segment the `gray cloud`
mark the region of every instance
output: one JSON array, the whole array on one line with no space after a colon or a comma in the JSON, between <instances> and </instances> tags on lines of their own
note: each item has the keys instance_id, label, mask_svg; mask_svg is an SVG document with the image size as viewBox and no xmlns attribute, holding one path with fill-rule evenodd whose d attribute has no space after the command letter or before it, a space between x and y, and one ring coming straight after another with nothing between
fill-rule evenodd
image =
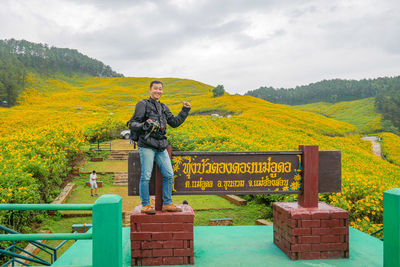
<instances>
[{"instance_id":1,"label":"gray cloud","mask_svg":"<svg viewBox=\"0 0 400 267\"><path fill-rule=\"evenodd\" d=\"M230 92L242 92L262 86L290 87L329 78L365 78L388 75L398 75L400 53L399 4L395 1L355 0L317 1L277 1L241 1L237 0L211 1L175 0L166 1L90 0L85 1L67 0L7 0L2 2L0 10L0 38L17 38L62 47L74 48L109 65L128 76L150 76L191 78L214 85L223 83Z\"/></svg>"}]
</instances>

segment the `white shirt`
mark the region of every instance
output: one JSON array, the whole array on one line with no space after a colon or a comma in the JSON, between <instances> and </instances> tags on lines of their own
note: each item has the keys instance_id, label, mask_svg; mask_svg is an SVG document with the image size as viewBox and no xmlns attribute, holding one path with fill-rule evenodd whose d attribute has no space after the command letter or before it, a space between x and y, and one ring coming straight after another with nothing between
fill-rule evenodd
<instances>
[{"instance_id":1,"label":"white shirt","mask_svg":"<svg viewBox=\"0 0 400 267\"><path fill-rule=\"evenodd\" d=\"M97 175L92 173L90 175L90 181L96 181L97 177Z\"/></svg>"}]
</instances>

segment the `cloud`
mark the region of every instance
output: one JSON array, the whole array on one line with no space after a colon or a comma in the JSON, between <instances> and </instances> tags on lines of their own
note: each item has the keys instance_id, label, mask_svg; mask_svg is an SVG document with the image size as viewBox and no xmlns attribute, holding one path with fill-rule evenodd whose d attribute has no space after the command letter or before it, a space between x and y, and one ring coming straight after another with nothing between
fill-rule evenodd
<instances>
[{"instance_id":1,"label":"cloud","mask_svg":"<svg viewBox=\"0 0 400 267\"><path fill-rule=\"evenodd\" d=\"M167 1L89 0L85 1L49 0L3 0L0 12L0 38L13 38L45 43L53 46L74 48L109 65L128 76L174 77L191 78L214 85L223 84L231 93L242 92L262 86L289 87L331 78L365 78L389 75L398 75L400 30L399 4L395 1L356 0L314 1L299 0L293 1L245 1L233 0L215 1L173 0Z\"/></svg>"}]
</instances>

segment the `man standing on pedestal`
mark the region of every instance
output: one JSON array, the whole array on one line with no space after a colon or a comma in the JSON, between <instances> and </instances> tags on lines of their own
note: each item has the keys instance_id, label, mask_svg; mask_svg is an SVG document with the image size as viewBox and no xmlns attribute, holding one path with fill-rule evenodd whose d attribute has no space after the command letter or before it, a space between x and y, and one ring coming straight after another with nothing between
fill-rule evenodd
<instances>
[{"instance_id":1,"label":"man standing on pedestal","mask_svg":"<svg viewBox=\"0 0 400 267\"><path fill-rule=\"evenodd\" d=\"M160 102L163 91L163 84L159 81L153 81L150 85L150 95L149 99L139 101L136 106L134 114L128 123L132 130L138 136L138 147L141 164L141 175L139 188L139 192L142 204L142 213L154 214L155 210L150 204L149 187L149 183L151 176L154 160L160 168L163 179L163 205L162 210L165 211L177 212L182 210L174 205L171 197L172 193L173 173L172 165L167 150L168 142L165 135L166 133L167 124L174 128L180 126L185 120L190 110L191 106L189 102L183 102L183 106L181 111L176 117L172 114L167 105Z\"/></svg>"}]
</instances>

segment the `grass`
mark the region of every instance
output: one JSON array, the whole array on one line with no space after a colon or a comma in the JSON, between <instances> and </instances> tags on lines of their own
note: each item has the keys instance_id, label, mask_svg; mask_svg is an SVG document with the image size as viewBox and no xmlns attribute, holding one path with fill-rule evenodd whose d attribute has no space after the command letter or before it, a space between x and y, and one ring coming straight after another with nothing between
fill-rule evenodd
<instances>
[{"instance_id":1,"label":"grass","mask_svg":"<svg viewBox=\"0 0 400 267\"><path fill-rule=\"evenodd\" d=\"M131 145L129 140L121 139L111 140L111 150L135 150L133 149L133 145L132 143Z\"/></svg>"},{"instance_id":2,"label":"grass","mask_svg":"<svg viewBox=\"0 0 400 267\"><path fill-rule=\"evenodd\" d=\"M49 216L42 224L42 230L49 230L53 233L72 233L72 224L84 224L82 223L91 224L92 222L92 217L63 218L56 216ZM56 251L59 258L68 248L74 244L75 240L70 240L61 247ZM39 257L45 260L50 262L50 255L45 252L41 250L37 255ZM53 247L57 247L63 240L47 240L46 244Z\"/></svg>"},{"instance_id":3,"label":"grass","mask_svg":"<svg viewBox=\"0 0 400 267\"><path fill-rule=\"evenodd\" d=\"M372 97L354 101L346 101L335 103L335 104L323 102L315 103L304 105L294 106L294 108L299 109L304 111L308 111L323 115L337 120L346 122L356 126L358 130L362 133L374 133L382 130L381 122L383 116L375 111L375 98Z\"/></svg>"},{"instance_id":4,"label":"grass","mask_svg":"<svg viewBox=\"0 0 400 267\"><path fill-rule=\"evenodd\" d=\"M106 161L97 162L93 162L89 161L84 165L80 171L81 173L85 173L89 174L90 173L94 170L98 173L103 173L124 172L128 172L128 164L127 160L104 160Z\"/></svg>"},{"instance_id":5,"label":"grass","mask_svg":"<svg viewBox=\"0 0 400 267\"><path fill-rule=\"evenodd\" d=\"M209 225L209 219L228 218L232 218L233 225L255 225L255 221L262 218L265 219L270 212L269 208L264 205L253 203L255 202L250 202L245 206L235 206L231 209L227 210L219 210L199 211L195 211L196 215L194 225L197 226L205 226Z\"/></svg>"}]
</instances>

